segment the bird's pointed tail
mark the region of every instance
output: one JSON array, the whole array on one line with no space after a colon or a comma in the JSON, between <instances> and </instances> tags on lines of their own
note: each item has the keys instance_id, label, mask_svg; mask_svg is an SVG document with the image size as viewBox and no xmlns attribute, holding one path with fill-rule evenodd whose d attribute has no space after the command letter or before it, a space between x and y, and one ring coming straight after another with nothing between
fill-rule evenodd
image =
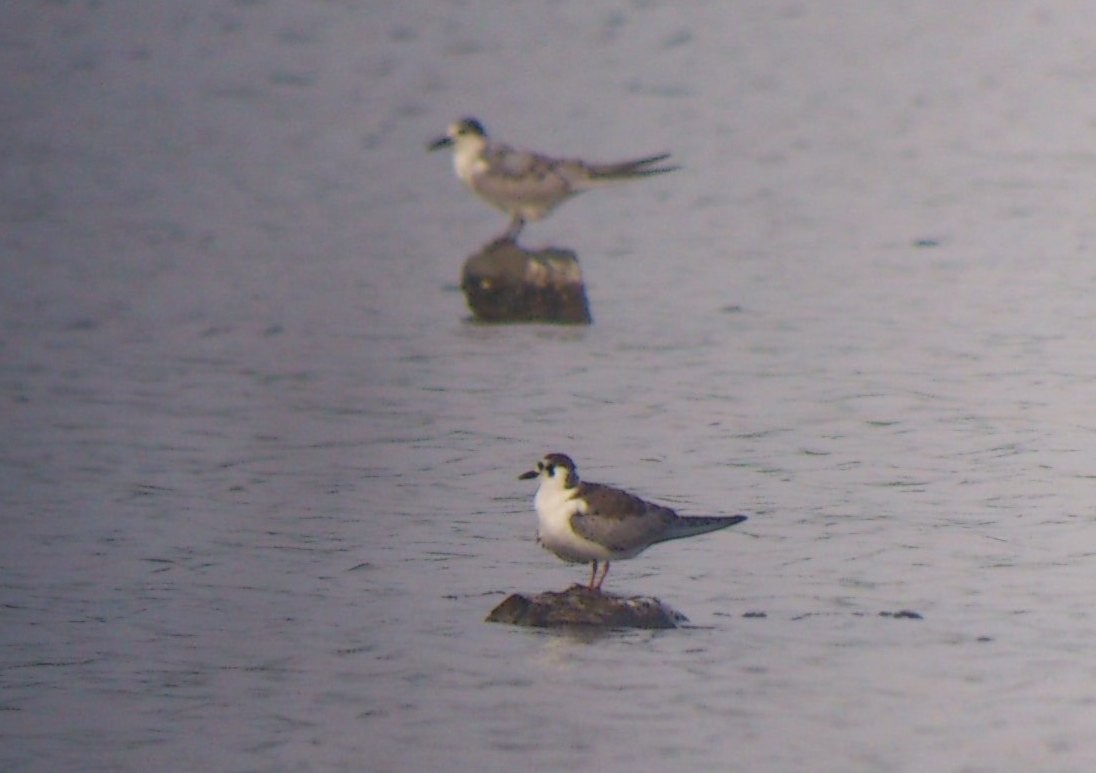
<instances>
[{"instance_id":1,"label":"bird's pointed tail","mask_svg":"<svg viewBox=\"0 0 1096 773\"><path fill-rule=\"evenodd\" d=\"M747 516L743 515L733 516L703 517L679 517L672 523L662 541L675 539L697 535L730 527L747 520Z\"/></svg>"},{"instance_id":2,"label":"bird's pointed tail","mask_svg":"<svg viewBox=\"0 0 1096 773\"><path fill-rule=\"evenodd\" d=\"M674 165L666 166L651 166L669 158L671 153L662 153L650 157L614 163L587 165L592 180L601 181L608 181L661 174L677 170L679 166Z\"/></svg>"}]
</instances>

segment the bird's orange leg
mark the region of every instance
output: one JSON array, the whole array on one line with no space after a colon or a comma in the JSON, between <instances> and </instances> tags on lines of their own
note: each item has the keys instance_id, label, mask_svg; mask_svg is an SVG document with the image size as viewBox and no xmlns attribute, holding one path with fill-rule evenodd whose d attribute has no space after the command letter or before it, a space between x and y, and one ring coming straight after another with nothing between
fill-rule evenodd
<instances>
[{"instance_id":1,"label":"bird's orange leg","mask_svg":"<svg viewBox=\"0 0 1096 773\"><path fill-rule=\"evenodd\" d=\"M596 583L592 585L592 589L600 592L603 581L604 582L609 570L610 565L610 561L605 561L604 564L600 579Z\"/></svg>"}]
</instances>

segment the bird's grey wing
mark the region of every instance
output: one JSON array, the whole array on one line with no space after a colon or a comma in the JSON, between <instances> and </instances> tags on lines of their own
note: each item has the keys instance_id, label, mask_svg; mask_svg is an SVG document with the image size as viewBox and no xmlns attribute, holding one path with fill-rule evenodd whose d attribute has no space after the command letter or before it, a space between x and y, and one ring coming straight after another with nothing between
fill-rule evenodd
<instances>
[{"instance_id":1,"label":"bird's grey wing","mask_svg":"<svg viewBox=\"0 0 1096 773\"><path fill-rule=\"evenodd\" d=\"M491 174L504 177L519 177L529 174L537 162L537 155L499 142L491 142L483 152Z\"/></svg>"},{"instance_id":2,"label":"bird's grey wing","mask_svg":"<svg viewBox=\"0 0 1096 773\"><path fill-rule=\"evenodd\" d=\"M556 160L530 152L515 149L505 145L494 144L487 151L488 172L480 175L474 180L474 189L487 199L529 205L552 207L571 193L571 184L566 177L560 174Z\"/></svg>"},{"instance_id":3,"label":"bird's grey wing","mask_svg":"<svg viewBox=\"0 0 1096 773\"><path fill-rule=\"evenodd\" d=\"M580 494L588 504L587 513L575 513L571 519L572 528L581 536L615 551L624 552L641 549L659 540L677 517L672 509L644 501L623 491L596 484L584 483Z\"/></svg>"}]
</instances>

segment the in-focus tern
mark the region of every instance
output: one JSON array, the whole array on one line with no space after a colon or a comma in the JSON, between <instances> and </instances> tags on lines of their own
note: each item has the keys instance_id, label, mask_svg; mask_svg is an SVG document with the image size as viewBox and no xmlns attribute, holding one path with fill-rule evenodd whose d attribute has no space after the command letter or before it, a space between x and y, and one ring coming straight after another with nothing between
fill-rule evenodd
<instances>
[{"instance_id":1,"label":"in-focus tern","mask_svg":"<svg viewBox=\"0 0 1096 773\"><path fill-rule=\"evenodd\" d=\"M537 465L537 469L523 473L519 479L539 478L540 483L534 501L538 519L538 543L567 562L593 564L588 589L599 591L609 570L611 560L631 559L655 543L697 535L729 527L747 520L745 515L709 517L682 517L670 508L646 501L623 490L600 484L580 481L573 461L566 454L549 453ZM602 573L598 577L598 562L604 562Z\"/></svg>"},{"instance_id":2,"label":"in-focus tern","mask_svg":"<svg viewBox=\"0 0 1096 773\"><path fill-rule=\"evenodd\" d=\"M428 145L429 150L452 146L454 169L457 177L486 202L511 216L510 224L501 238L515 241L526 221L542 219L564 201L584 191L608 184L670 172L680 168L676 166L656 166L670 157L668 152L644 158L614 163L595 164L576 159L559 159L515 148L489 139L483 126L477 119L468 117L452 123L444 135Z\"/></svg>"}]
</instances>

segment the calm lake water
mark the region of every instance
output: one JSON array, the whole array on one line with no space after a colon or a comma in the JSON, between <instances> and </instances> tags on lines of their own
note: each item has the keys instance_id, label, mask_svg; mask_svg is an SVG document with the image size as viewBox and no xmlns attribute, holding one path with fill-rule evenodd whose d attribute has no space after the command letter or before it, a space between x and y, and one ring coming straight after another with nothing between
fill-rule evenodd
<instances>
[{"instance_id":1,"label":"calm lake water","mask_svg":"<svg viewBox=\"0 0 1096 773\"><path fill-rule=\"evenodd\" d=\"M920 4L916 9L854 0L833 6L576 2L492 8L425 3L155 2L27 5L2 11L0 282L0 768L7 770L340 770L1087 771L1096 763L1096 344L1095 9L1081 3ZM595 322L590 328L472 325L457 283L462 261L506 224L453 179L448 158L424 153L424 143L465 113L517 144L607 161L670 148L682 171L576 200L523 235L529 245L558 244L579 252ZM619 485L692 515L748 513L748 523L614 564L607 590L658 596L691 619L683 631L591 634L523 630L482 621L508 593L561 589L586 575L536 546L531 483L515 479L548 450L572 454L586 479Z\"/></svg>"}]
</instances>

